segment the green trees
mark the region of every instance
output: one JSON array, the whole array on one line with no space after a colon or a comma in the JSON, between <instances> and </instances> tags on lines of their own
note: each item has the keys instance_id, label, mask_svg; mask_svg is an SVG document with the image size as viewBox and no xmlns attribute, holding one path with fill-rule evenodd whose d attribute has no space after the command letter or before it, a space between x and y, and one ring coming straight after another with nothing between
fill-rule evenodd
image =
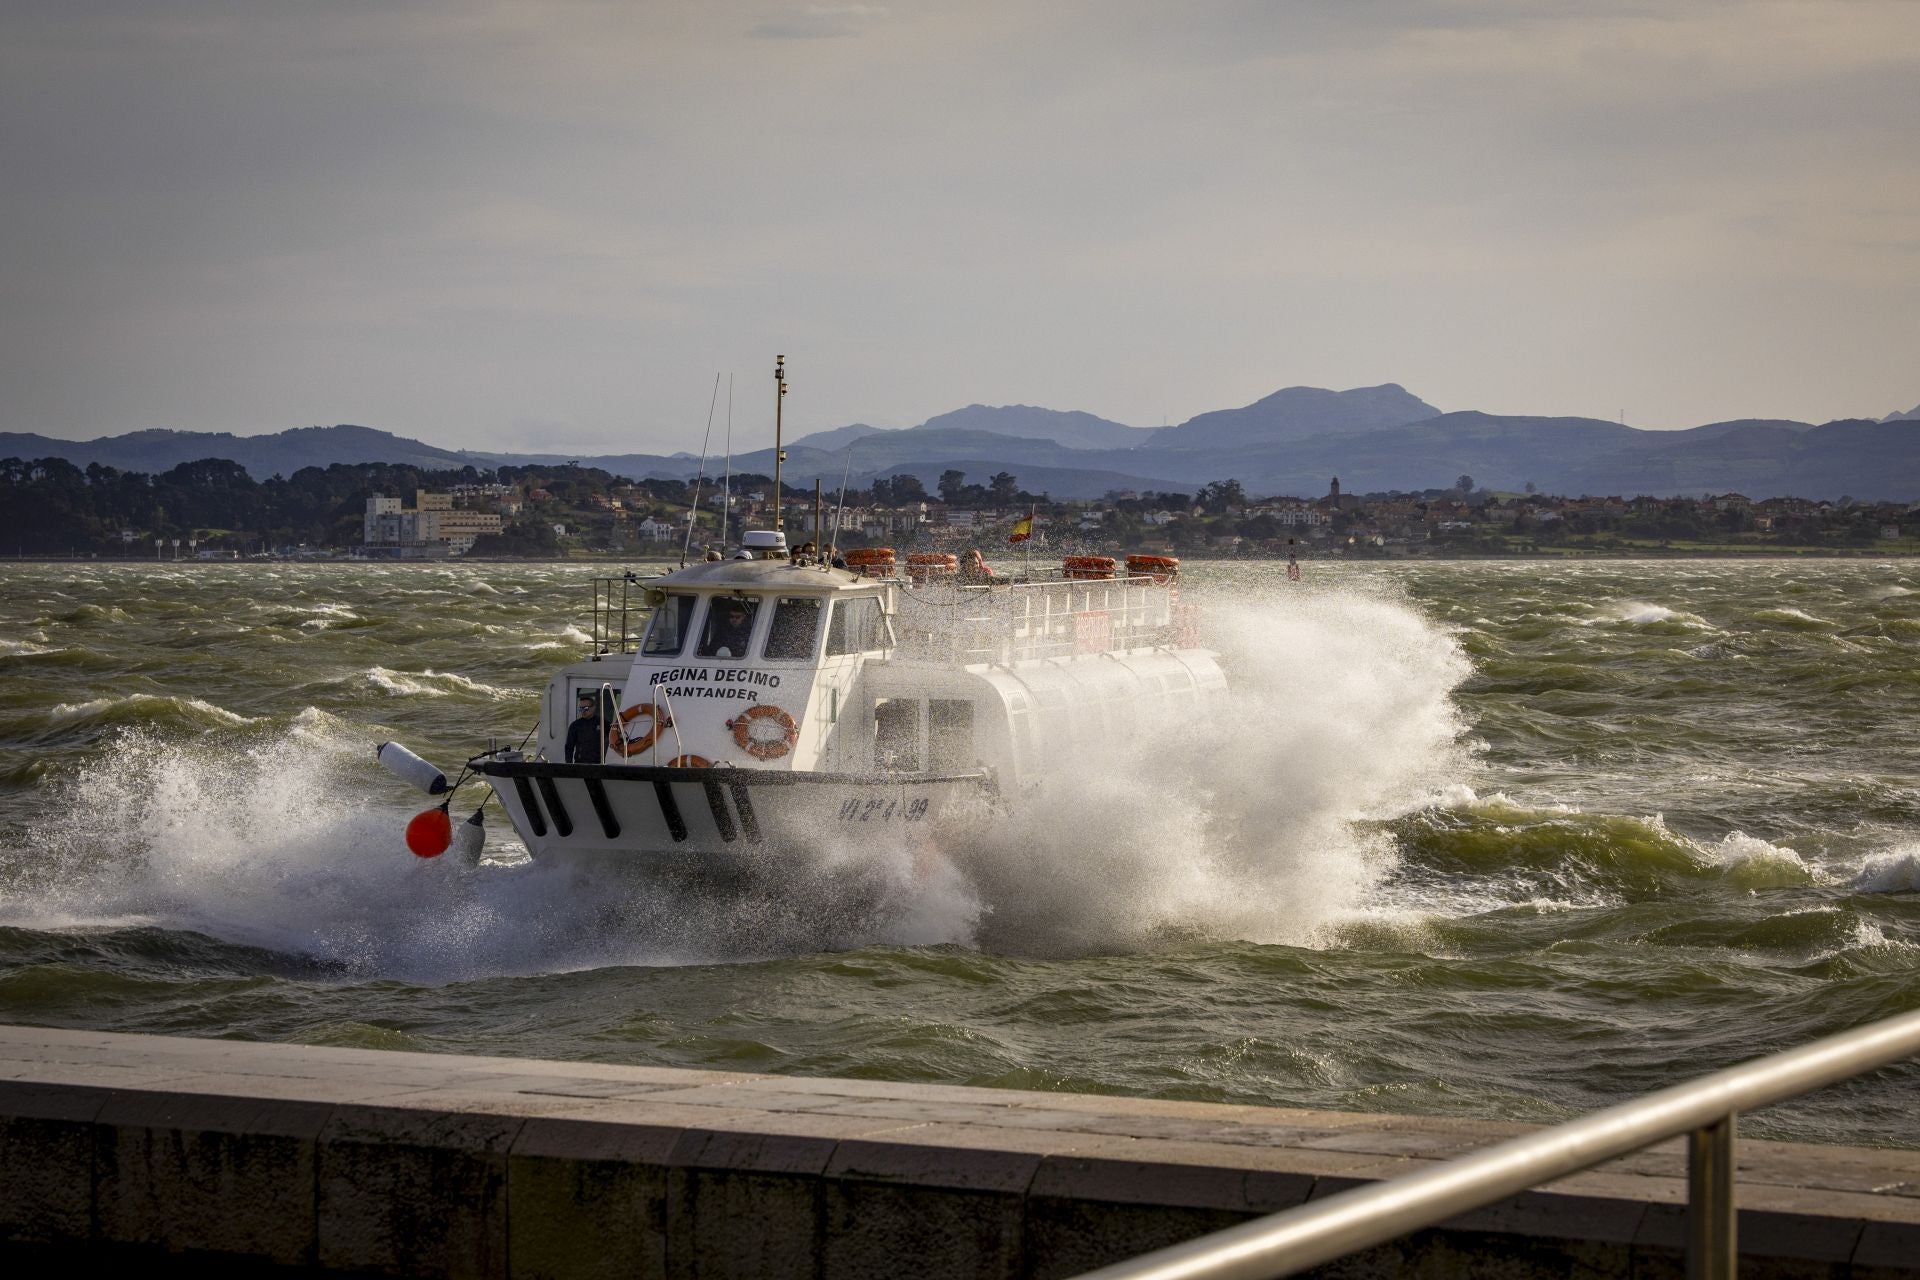
<instances>
[{"instance_id":1,"label":"green trees","mask_svg":"<svg viewBox=\"0 0 1920 1280\"><path fill-rule=\"evenodd\" d=\"M400 495L486 479L472 468L429 472L385 463L305 468L291 476L256 482L238 463L218 458L187 462L157 475L92 465L83 470L61 459L0 459L0 550L25 554L118 553L129 548L122 535L185 539L209 532L230 533L237 541L347 545L358 540L366 499L377 494Z\"/></svg>"},{"instance_id":2,"label":"green trees","mask_svg":"<svg viewBox=\"0 0 1920 1280\"><path fill-rule=\"evenodd\" d=\"M1204 484L1195 496L1195 504L1206 512L1216 514L1224 512L1230 508L1244 506L1248 500L1241 484L1237 479L1223 479Z\"/></svg>"},{"instance_id":3,"label":"green trees","mask_svg":"<svg viewBox=\"0 0 1920 1280\"><path fill-rule=\"evenodd\" d=\"M879 477L874 480L871 487L874 500L884 505L897 507L926 501L929 496L918 478L910 474L901 474L890 477Z\"/></svg>"}]
</instances>

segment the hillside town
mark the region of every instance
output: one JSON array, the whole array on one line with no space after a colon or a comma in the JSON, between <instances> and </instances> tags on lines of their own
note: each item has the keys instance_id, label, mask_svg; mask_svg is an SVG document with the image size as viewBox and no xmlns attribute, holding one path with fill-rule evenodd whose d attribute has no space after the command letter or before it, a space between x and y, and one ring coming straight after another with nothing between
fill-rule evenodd
<instances>
[{"instance_id":1,"label":"hillside town","mask_svg":"<svg viewBox=\"0 0 1920 1280\"><path fill-rule=\"evenodd\" d=\"M1014 522L1032 516L1035 531L1019 555L1131 551L1197 557L1406 557L1712 554L1789 552L1920 554L1920 505L1719 493L1682 497L1559 495L1488 490L1462 474L1448 487L1412 492L1347 493L1334 476L1318 495L1254 495L1232 478L1207 483L1194 492L1120 490L1092 500L1058 501L1022 489L1016 476L1003 470L981 481L948 469L930 490L912 473L876 478L843 493L783 488L781 522L789 534L850 548L885 544L904 550L980 549L1005 556ZM634 480L578 465L427 471L387 464L334 464L256 483L237 464L207 459L155 475L16 458L0 460L0 554L218 560L261 558L428 560L461 557L623 556L663 560L733 544L741 530L774 523L773 481L765 475L734 475L726 481Z\"/></svg>"},{"instance_id":2,"label":"hillside town","mask_svg":"<svg viewBox=\"0 0 1920 1280\"><path fill-rule=\"evenodd\" d=\"M1098 501L1059 503L1017 492L1017 478L1003 473L981 493L950 472L942 492L927 496L913 477L896 478L879 496L863 490L852 503L786 491L781 523L792 535L843 548L877 545L935 551L1006 546L1009 529L1031 514L1035 533L1024 555L1048 547L1071 553L1137 551L1205 557L1317 555L1379 558L1608 552L1787 548L1880 549L1920 536L1920 506L1710 494L1695 498L1603 497L1492 493L1476 489L1465 475L1450 490L1360 495L1342 492L1336 476L1323 496L1248 497L1232 479L1204 486L1197 494L1117 491ZM729 531L772 525L771 480L754 476L755 486L736 495L707 494L696 517L693 496L681 482L614 482L586 493L583 505L565 503L547 486L459 485L444 493L420 493L416 510L387 495L367 499L365 536L352 555L398 558L527 553L514 544L536 543L545 554L624 552L666 556L724 546L719 511L727 503Z\"/></svg>"}]
</instances>

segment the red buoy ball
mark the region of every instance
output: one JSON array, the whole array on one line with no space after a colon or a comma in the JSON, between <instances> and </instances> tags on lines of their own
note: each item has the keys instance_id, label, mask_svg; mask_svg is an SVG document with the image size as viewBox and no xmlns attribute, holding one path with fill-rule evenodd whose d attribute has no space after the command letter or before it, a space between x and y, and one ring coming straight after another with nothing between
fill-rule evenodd
<instances>
[{"instance_id":1,"label":"red buoy ball","mask_svg":"<svg viewBox=\"0 0 1920 1280\"><path fill-rule=\"evenodd\" d=\"M448 811L442 806L420 812L408 822L405 835L407 846L419 858L434 858L445 852L450 845L452 837L452 825Z\"/></svg>"}]
</instances>

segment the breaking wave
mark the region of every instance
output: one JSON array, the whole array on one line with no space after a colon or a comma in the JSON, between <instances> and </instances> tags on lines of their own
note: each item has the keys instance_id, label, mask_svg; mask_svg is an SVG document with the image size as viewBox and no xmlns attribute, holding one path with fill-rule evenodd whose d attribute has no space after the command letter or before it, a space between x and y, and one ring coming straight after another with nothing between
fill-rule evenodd
<instances>
[{"instance_id":1,"label":"breaking wave","mask_svg":"<svg viewBox=\"0 0 1920 1280\"><path fill-rule=\"evenodd\" d=\"M1197 936L1305 943L1357 906L1393 861L1392 843L1376 821L1429 802L1460 768L1459 723L1449 695L1468 665L1448 636L1393 598L1332 593L1296 595L1285 608L1225 607L1213 617L1234 690L1227 706L1110 742L1016 802L1010 819L975 829L964 821L935 833L935 840L851 861L831 847L781 851L787 863L753 893L527 862L496 812L490 828L500 855L475 867L407 855L401 829L415 806L372 762L373 731L311 710L289 722L249 723L208 707L225 731L183 741L173 731L142 725L49 789L60 818L25 833L35 856L7 858L15 910L39 919L148 921L316 959L349 972L432 978L750 957L861 944L959 942L1026 953L1126 949ZM372 668L365 682L394 696L516 696L455 675ZM462 818L478 795L467 790L455 807Z\"/></svg>"},{"instance_id":2,"label":"breaking wave","mask_svg":"<svg viewBox=\"0 0 1920 1280\"><path fill-rule=\"evenodd\" d=\"M366 683L394 697L418 696L429 697L444 697L459 693L473 694L495 700L505 700L522 696L519 691L498 688L455 673L440 673L430 669L419 672L398 672L379 665L364 672Z\"/></svg>"}]
</instances>

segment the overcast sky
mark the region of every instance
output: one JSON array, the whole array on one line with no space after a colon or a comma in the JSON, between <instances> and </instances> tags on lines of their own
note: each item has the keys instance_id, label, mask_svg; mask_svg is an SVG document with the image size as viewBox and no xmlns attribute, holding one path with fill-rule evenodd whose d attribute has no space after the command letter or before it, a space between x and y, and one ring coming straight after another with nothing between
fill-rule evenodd
<instances>
[{"instance_id":1,"label":"overcast sky","mask_svg":"<svg viewBox=\"0 0 1920 1280\"><path fill-rule=\"evenodd\" d=\"M788 435L855 422L904 427L970 402L1036 404L1155 426L1301 384L1340 388L1396 381L1440 408L1595 416L1666 428L1736 417L1873 417L1920 402L1920 2L1906 0L1580 2L1412 0L827 4L435 0L0 0L0 429L80 438L152 427L256 433L350 421L454 447L595 452L698 449L716 373L735 375L735 435L754 446L770 435L772 356L789 357Z\"/></svg>"}]
</instances>

